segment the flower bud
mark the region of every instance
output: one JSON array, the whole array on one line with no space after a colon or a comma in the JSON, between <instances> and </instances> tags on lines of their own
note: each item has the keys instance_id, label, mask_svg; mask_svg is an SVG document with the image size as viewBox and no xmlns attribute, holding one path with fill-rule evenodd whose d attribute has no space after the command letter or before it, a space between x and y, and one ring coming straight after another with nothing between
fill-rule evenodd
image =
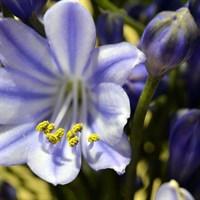
<instances>
[{"instance_id":1,"label":"flower bud","mask_svg":"<svg viewBox=\"0 0 200 200\"><path fill-rule=\"evenodd\" d=\"M100 42L102 45L107 44L112 44L120 42L124 41L123 40L123 28L124 22L123 20L118 14L114 13L109 13L107 12L103 14L98 18L96 25L98 38L99 38Z\"/></svg>"},{"instance_id":2,"label":"flower bud","mask_svg":"<svg viewBox=\"0 0 200 200\"><path fill-rule=\"evenodd\" d=\"M194 200L194 198L192 196L186 189L179 187L179 185L175 180L171 180L170 182L165 183L160 186L158 190L154 199L155 200L164 200L162 199L171 200Z\"/></svg>"},{"instance_id":3,"label":"flower bud","mask_svg":"<svg viewBox=\"0 0 200 200\"><path fill-rule=\"evenodd\" d=\"M0 2L4 4L13 14L21 19L25 20L33 14L33 12L39 12L43 7L46 4L47 0L15 0L0 0Z\"/></svg>"},{"instance_id":4,"label":"flower bud","mask_svg":"<svg viewBox=\"0 0 200 200\"><path fill-rule=\"evenodd\" d=\"M189 189L193 192L194 196L200 195L199 190L195 195L196 188L200 186L200 179L199 175L200 165L200 161L199 157L200 153L200 110L196 109L193 109L188 111L179 117L175 122L171 130L170 136L169 147L170 152L168 166L168 171L169 177L177 180L180 184Z\"/></svg>"},{"instance_id":5,"label":"flower bud","mask_svg":"<svg viewBox=\"0 0 200 200\"><path fill-rule=\"evenodd\" d=\"M189 5L188 7L196 23L199 28L200 28L200 1L198 0L189 0Z\"/></svg>"},{"instance_id":6,"label":"flower bud","mask_svg":"<svg viewBox=\"0 0 200 200\"><path fill-rule=\"evenodd\" d=\"M182 8L176 11L166 11L162 12L153 18L151 22L147 26L142 36L140 43L140 47L142 51L143 51L147 58L146 63L147 70L152 76L160 78L167 72L171 71L175 68L180 64L188 59L191 55L193 51L195 42L198 35L198 29L188 9L186 8Z\"/></svg>"},{"instance_id":7,"label":"flower bud","mask_svg":"<svg viewBox=\"0 0 200 200\"><path fill-rule=\"evenodd\" d=\"M187 93L187 97L188 103L190 108L195 108L199 106L200 106L200 92L196 92L199 91L200 91L200 58L199 60L200 54L200 38L199 38L194 52L189 60L188 59L187 66L185 74L186 81L185 81Z\"/></svg>"}]
</instances>

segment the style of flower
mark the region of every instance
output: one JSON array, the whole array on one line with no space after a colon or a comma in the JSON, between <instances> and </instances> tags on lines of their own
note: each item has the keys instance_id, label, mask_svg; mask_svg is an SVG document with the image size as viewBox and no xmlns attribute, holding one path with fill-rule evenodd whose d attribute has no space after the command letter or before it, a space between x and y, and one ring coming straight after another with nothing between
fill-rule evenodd
<instances>
[{"instance_id":1,"label":"style of flower","mask_svg":"<svg viewBox=\"0 0 200 200\"><path fill-rule=\"evenodd\" d=\"M88 11L77 0L70 0L59 2L49 9L44 16L44 23L47 39L42 37L21 22L10 19L0 19L0 59L4 67L0 68L0 165L13 165L27 163L33 172L43 179L55 185L69 183L77 176L81 167L81 152L91 168L97 170L111 168L120 174L124 173L125 168L130 161L131 153L129 141L123 131L124 126L130 114L129 100L122 87L133 68L138 64L146 61L143 53L135 47L127 43L122 43L94 48L96 35L94 22Z\"/></svg>"}]
</instances>

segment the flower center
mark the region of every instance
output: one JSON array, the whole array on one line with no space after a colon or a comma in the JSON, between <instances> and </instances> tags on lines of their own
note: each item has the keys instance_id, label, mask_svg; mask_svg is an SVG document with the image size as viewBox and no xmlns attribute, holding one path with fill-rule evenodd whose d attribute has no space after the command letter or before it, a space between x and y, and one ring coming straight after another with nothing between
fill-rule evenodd
<instances>
[{"instance_id":1,"label":"flower center","mask_svg":"<svg viewBox=\"0 0 200 200\"><path fill-rule=\"evenodd\" d=\"M36 130L41 133L42 132L45 134L47 139L50 143L55 144L61 141L62 138L65 133L65 130L62 128L58 128L53 134L52 131L55 130L55 124L53 123L48 123L50 122L46 120L46 121L41 122L37 125ZM76 123L66 134L66 138L68 139L68 143L70 147L74 147L75 146L79 143L80 139L77 135L77 134L82 132L84 124L82 123ZM90 142L90 143L98 141L100 138L101 137L97 134L90 134L88 137L88 142Z\"/></svg>"},{"instance_id":2,"label":"flower center","mask_svg":"<svg viewBox=\"0 0 200 200\"><path fill-rule=\"evenodd\" d=\"M51 144L55 144L59 143L62 139L64 134L66 135L65 139L67 139L69 146L73 147L77 145L80 141L81 134L84 126L87 125L88 107L88 103L89 91L85 85L84 81L78 80L74 80L63 85L58 89L60 89L54 109L50 121L55 123L51 123L47 120L39 123L36 129L39 132L43 132L47 139ZM100 139L99 135L95 134L91 134L88 138L88 142L94 142ZM58 129L54 132L53 132L57 127L63 127ZM66 133L65 130L69 130Z\"/></svg>"}]
</instances>

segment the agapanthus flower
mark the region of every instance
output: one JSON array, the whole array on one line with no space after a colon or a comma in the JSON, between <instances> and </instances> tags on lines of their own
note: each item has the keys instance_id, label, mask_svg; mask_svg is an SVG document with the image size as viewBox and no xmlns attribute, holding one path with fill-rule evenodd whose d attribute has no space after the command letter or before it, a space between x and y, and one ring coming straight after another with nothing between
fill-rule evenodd
<instances>
[{"instance_id":1,"label":"agapanthus flower","mask_svg":"<svg viewBox=\"0 0 200 200\"><path fill-rule=\"evenodd\" d=\"M131 152L129 142L123 130L130 113L129 100L122 87L133 67L145 60L144 54L135 47L125 42L113 45L102 46L95 49L95 26L92 18L88 11L76 0L59 1L44 14L44 23L47 39L42 37L21 22L10 19L0 19L0 59L4 66L0 71L0 165L11 165L27 163L33 172L48 182L55 184L65 184L73 180L77 175L81 167L81 153L90 167L96 170L111 168L120 174L124 173L125 168L130 161Z\"/></svg>"},{"instance_id":2,"label":"agapanthus flower","mask_svg":"<svg viewBox=\"0 0 200 200\"><path fill-rule=\"evenodd\" d=\"M44 6L46 4L47 0L0 0L0 2L4 4L13 14L21 19L26 19L32 15L35 11L36 13L40 11Z\"/></svg>"},{"instance_id":3,"label":"agapanthus flower","mask_svg":"<svg viewBox=\"0 0 200 200\"><path fill-rule=\"evenodd\" d=\"M148 73L144 64L139 64L141 65L138 65L133 69L123 87L129 97L131 107L131 111L134 112L138 102L140 96L142 92L146 82L148 75ZM166 93L167 88L168 86L169 80L168 76L164 76L159 85L155 93L154 98L154 99L163 94Z\"/></svg>"},{"instance_id":4,"label":"agapanthus flower","mask_svg":"<svg viewBox=\"0 0 200 200\"><path fill-rule=\"evenodd\" d=\"M161 185L156 193L154 200L164 200L162 199L171 200L194 200L193 196L184 188L180 187L177 181L173 180L170 181L165 183L164 183Z\"/></svg>"}]
</instances>

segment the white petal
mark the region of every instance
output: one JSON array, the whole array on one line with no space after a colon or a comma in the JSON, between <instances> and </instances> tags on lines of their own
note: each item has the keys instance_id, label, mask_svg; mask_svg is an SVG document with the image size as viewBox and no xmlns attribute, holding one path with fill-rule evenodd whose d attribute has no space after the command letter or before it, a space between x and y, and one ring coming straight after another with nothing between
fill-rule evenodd
<instances>
[{"instance_id":1,"label":"white petal","mask_svg":"<svg viewBox=\"0 0 200 200\"><path fill-rule=\"evenodd\" d=\"M60 67L65 73L65 74L74 73L81 75L83 67L85 66L88 60L90 52L94 48L96 35L95 30L95 26L92 18L90 14L78 1L74 0L69 0L67 1L61 1L47 11L44 17L44 21L46 33L49 40L54 53Z\"/></svg>"},{"instance_id":2,"label":"white petal","mask_svg":"<svg viewBox=\"0 0 200 200\"><path fill-rule=\"evenodd\" d=\"M6 166L11 165L22 164L26 163L27 159L28 153L29 148L32 143L33 139L36 135L34 134L36 125L35 123L27 123L29 124L15 125L10 126L12 125L7 126L3 125L0 125L0 165L4 165Z\"/></svg>"},{"instance_id":3,"label":"white petal","mask_svg":"<svg viewBox=\"0 0 200 200\"><path fill-rule=\"evenodd\" d=\"M28 161L27 163L33 172L41 178L48 182L49 182L55 185L60 184L66 184L70 182L75 179L79 172L81 167L81 156L80 145L78 145L74 147L70 147L67 142L66 140L60 142L62 143L60 144L54 144L57 146L55 147L47 141L46 140L45 136L39 136L34 142L31 146L29 152L28 157Z\"/></svg>"},{"instance_id":4,"label":"white petal","mask_svg":"<svg viewBox=\"0 0 200 200\"><path fill-rule=\"evenodd\" d=\"M89 116L89 123L93 125L93 129L95 129L95 133L97 133L101 135L102 140L108 143L113 145L117 143L118 143L121 138L123 132L124 126L125 126L130 115L130 105L129 100L127 95L121 87L121 86L111 83L101 83L96 87L92 90L91 95L90 102L88 103L89 107L88 113L89 112L88 118Z\"/></svg>"},{"instance_id":5,"label":"white petal","mask_svg":"<svg viewBox=\"0 0 200 200\"><path fill-rule=\"evenodd\" d=\"M88 128L82 133L82 139L81 137L82 145L82 152L88 164L95 170L105 169L109 168L113 169L119 174L123 174L125 171L126 166L128 165L131 159L131 149L130 144L126 135L124 133L121 138L121 139L116 145L112 146L105 142L101 141L101 137L100 135L100 140L93 143L94 144L87 142L87 137L95 130Z\"/></svg>"},{"instance_id":6,"label":"white petal","mask_svg":"<svg viewBox=\"0 0 200 200\"><path fill-rule=\"evenodd\" d=\"M42 81L49 83L53 83L58 82L56 78L59 74L58 69L53 60L47 40L39 35L32 29L22 23L22 22L10 19L0 19L0 60L5 67L11 67L11 68L19 71L26 72L29 74L35 74L33 75Z\"/></svg>"},{"instance_id":7,"label":"white petal","mask_svg":"<svg viewBox=\"0 0 200 200\"><path fill-rule=\"evenodd\" d=\"M91 58L88 66L85 70L85 73L88 78L88 82L92 85L96 85L102 82L110 82L115 83L121 85L123 85L128 78L133 68L137 65L144 62L145 61L145 57L143 53L138 49L134 46L128 43L124 42L121 43L109 45L105 45L95 49L92 51Z\"/></svg>"},{"instance_id":8,"label":"white petal","mask_svg":"<svg viewBox=\"0 0 200 200\"><path fill-rule=\"evenodd\" d=\"M16 124L33 121L38 118L44 113L48 112L52 112L54 106L56 101L58 87L41 81L34 77L25 75L21 72L17 72L8 67L9 68L5 67L0 69L0 124Z\"/></svg>"}]
</instances>

